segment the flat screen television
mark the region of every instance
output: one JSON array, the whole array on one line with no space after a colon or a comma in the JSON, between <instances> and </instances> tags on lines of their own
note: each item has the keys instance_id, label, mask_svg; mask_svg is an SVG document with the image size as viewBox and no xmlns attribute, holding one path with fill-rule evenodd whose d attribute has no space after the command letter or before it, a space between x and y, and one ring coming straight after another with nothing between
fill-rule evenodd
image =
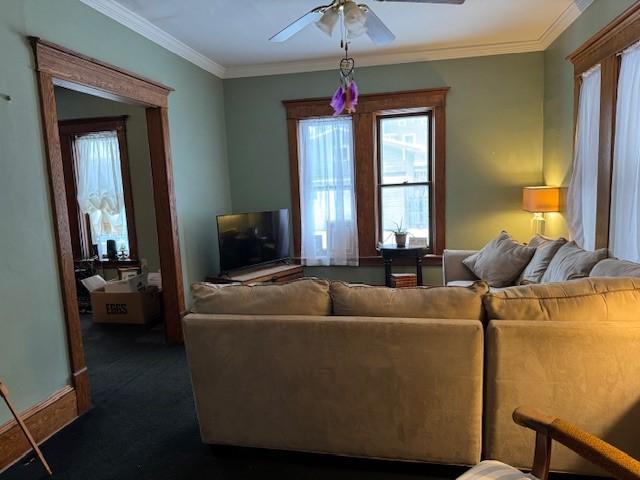
<instances>
[{"instance_id":1,"label":"flat screen television","mask_svg":"<svg viewBox=\"0 0 640 480\"><path fill-rule=\"evenodd\" d=\"M289 212L286 208L281 210L217 216L217 222L221 271L226 272L232 270L255 265L281 261L290 258Z\"/></svg>"}]
</instances>

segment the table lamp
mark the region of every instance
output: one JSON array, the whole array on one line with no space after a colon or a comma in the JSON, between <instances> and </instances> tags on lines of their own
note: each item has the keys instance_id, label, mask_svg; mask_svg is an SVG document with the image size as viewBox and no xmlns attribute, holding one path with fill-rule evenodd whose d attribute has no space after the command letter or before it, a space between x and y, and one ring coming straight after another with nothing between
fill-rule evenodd
<instances>
[{"instance_id":1,"label":"table lamp","mask_svg":"<svg viewBox=\"0 0 640 480\"><path fill-rule=\"evenodd\" d=\"M531 222L533 233L543 235L545 228L545 219L544 214L548 212L561 212L562 188L550 186L539 186L535 187L523 187L523 210L530 212L534 214Z\"/></svg>"}]
</instances>

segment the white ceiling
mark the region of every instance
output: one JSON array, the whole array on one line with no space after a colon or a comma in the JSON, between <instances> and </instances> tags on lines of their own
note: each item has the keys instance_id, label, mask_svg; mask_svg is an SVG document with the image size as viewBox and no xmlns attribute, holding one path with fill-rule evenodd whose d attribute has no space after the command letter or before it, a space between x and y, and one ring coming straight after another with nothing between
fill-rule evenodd
<instances>
[{"instance_id":1,"label":"white ceiling","mask_svg":"<svg viewBox=\"0 0 640 480\"><path fill-rule=\"evenodd\" d=\"M341 54L337 35L330 39L312 24L283 44L268 42L269 37L316 6L329 3L324 0L81 0L85 3L215 74L224 78L329 69L334 68L336 60ZM369 5L396 35L397 39L388 46L378 47L366 36L353 40L351 51L359 66L400 63L438 59L536 51L543 50L591 4L593 0L468 0L462 5L443 5L382 2L366 0Z\"/></svg>"}]
</instances>

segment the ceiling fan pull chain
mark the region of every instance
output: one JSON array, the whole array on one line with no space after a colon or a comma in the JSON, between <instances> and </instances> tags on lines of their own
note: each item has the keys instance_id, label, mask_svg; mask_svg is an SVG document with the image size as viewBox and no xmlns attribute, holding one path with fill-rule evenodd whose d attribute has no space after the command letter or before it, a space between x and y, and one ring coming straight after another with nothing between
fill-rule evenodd
<instances>
[{"instance_id":1,"label":"ceiling fan pull chain","mask_svg":"<svg viewBox=\"0 0 640 480\"><path fill-rule=\"evenodd\" d=\"M340 47L344 49L344 41L345 37L344 33L345 29L344 20L343 10L341 9L339 10L340 14L340 34L341 40Z\"/></svg>"}]
</instances>

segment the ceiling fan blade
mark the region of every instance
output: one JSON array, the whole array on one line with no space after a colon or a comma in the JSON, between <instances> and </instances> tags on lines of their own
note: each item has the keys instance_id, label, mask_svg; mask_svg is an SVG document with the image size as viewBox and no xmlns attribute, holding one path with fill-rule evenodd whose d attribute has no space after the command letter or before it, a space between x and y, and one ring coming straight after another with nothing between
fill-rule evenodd
<instances>
[{"instance_id":1,"label":"ceiling fan blade","mask_svg":"<svg viewBox=\"0 0 640 480\"><path fill-rule=\"evenodd\" d=\"M303 29L310 24L320 19L325 12L328 6L322 6L314 9L301 17L270 38L270 42L283 42L285 41Z\"/></svg>"},{"instance_id":2,"label":"ceiling fan blade","mask_svg":"<svg viewBox=\"0 0 640 480\"><path fill-rule=\"evenodd\" d=\"M365 9L367 17L366 18L366 23L367 35L378 45L384 45L392 42L396 37L386 26L379 17L375 14L371 8L364 4L359 6Z\"/></svg>"},{"instance_id":3,"label":"ceiling fan blade","mask_svg":"<svg viewBox=\"0 0 640 480\"><path fill-rule=\"evenodd\" d=\"M421 3L442 4L462 4L467 0L377 0L380 1L396 2L411 3Z\"/></svg>"}]
</instances>

